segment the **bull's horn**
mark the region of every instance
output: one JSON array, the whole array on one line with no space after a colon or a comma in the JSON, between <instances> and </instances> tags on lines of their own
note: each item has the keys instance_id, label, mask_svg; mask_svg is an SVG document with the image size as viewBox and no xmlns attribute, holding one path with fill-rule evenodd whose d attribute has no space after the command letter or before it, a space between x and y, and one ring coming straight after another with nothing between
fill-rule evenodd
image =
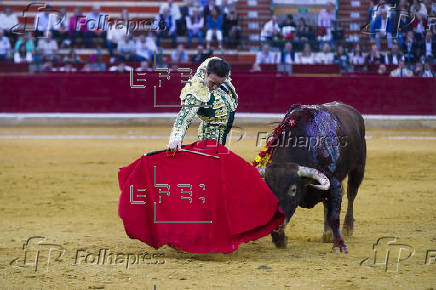
<instances>
[{"instance_id":1,"label":"bull's horn","mask_svg":"<svg viewBox=\"0 0 436 290\"><path fill-rule=\"evenodd\" d=\"M297 173L298 175L315 179L318 183L321 183L318 185L314 185L312 184L311 186L320 190L329 190L330 186L330 182L328 178L322 173L316 169L302 166L299 166Z\"/></svg>"}]
</instances>

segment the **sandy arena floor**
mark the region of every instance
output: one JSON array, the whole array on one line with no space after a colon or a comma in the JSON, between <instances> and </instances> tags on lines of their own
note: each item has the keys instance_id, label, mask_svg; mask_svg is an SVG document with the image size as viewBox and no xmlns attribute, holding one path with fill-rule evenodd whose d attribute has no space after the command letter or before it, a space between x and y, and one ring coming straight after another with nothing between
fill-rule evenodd
<instances>
[{"instance_id":1,"label":"sandy arena floor","mask_svg":"<svg viewBox=\"0 0 436 290\"><path fill-rule=\"evenodd\" d=\"M170 131L169 127L152 127L109 127L0 128L0 288L45 288L122 289L126 288L159 289L280 289L293 288L316 289L321 287L335 289L361 288L366 289L436 289L436 169L436 130L408 130L377 129L367 130L368 157L366 175L355 202L355 228L353 237L345 237L350 254L330 253L331 244L320 242L323 225L323 211L321 203L311 210L298 209L286 231L289 239L288 249L275 249L269 236L241 246L235 253L201 255L178 252L166 246L156 251L139 241L128 239L117 213L119 192L117 180L118 168L129 164L143 153L164 148ZM161 264L133 264L126 268L126 263L108 264L86 262L83 256L91 253L95 259L101 248L111 253L133 254L160 253ZM245 130L247 137L237 143L233 138L230 148L249 162L261 148L256 146L256 133L271 129L250 127ZM394 238L382 239L374 252L373 244L383 236L399 237L398 241L387 244ZM34 238L23 251L23 243L32 236L40 236L45 238ZM56 262L60 246L65 250L64 255ZM344 198L341 223L345 214L346 202ZM35 255L39 251L40 255L36 268ZM48 248L53 248L48 263Z\"/></svg>"}]
</instances>

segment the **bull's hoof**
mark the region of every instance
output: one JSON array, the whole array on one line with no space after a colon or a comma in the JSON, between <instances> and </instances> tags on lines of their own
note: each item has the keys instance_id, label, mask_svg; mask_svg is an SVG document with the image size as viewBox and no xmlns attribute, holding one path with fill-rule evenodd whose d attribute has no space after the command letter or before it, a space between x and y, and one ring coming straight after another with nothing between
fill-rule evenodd
<instances>
[{"instance_id":1,"label":"bull's hoof","mask_svg":"<svg viewBox=\"0 0 436 290\"><path fill-rule=\"evenodd\" d=\"M329 243L333 242L333 235L332 231L326 231L325 233L324 231L322 238L321 237L321 242L325 243Z\"/></svg>"},{"instance_id":2,"label":"bull's hoof","mask_svg":"<svg viewBox=\"0 0 436 290\"><path fill-rule=\"evenodd\" d=\"M342 240L339 240L335 241L332 248L332 252L341 253L349 254L348 253L348 249L344 241Z\"/></svg>"},{"instance_id":3,"label":"bull's hoof","mask_svg":"<svg viewBox=\"0 0 436 290\"><path fill-rule=\"evenodd\" d=\"M274 243L277 248L286 248L288 243L288 238L282 233L272 232L271 234L272 238L272 242Z\"/></svg>"},{"instance_id":4,"label":"bull's hoof","mask_svg":"<svg viewBox=\"0 0 436 290\"><path fill-rule=\"evenodd\" d=\"M352 236L353 234L353 225L348 225L344 224L342 230L342 234L346 236Z\"/></svg>"}]
</instances>

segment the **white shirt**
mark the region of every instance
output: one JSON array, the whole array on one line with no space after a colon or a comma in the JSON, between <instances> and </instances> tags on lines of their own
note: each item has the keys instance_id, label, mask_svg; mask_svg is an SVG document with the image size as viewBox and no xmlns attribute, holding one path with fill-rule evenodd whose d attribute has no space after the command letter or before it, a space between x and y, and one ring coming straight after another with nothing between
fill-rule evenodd
<instances>
[{"instance_id":1,"label":"white shirt","mask_svg":"<svg viewBox=\"0 0 436 290\"><path fill-rule=\"evenodd\" d=\"M56 23L56 15L54 14L46 13L40 12L42 13L37 13L34 20L35 29L39 31L48 31L53 29L53 24Z\"/></svg>"},{"instance_id":2,"label":"white shirt","mask_svg":"<svg viewBox=\"0 0 436 290\"><path fill-rule=\"evenodd\" d=\"M127 26L125 25L117 25L113 25L107 32L107 40L109 40L114 43L119 43L124 37L127 33Z\"/></svg>"},{"instance_id":3,"label":"white shirt","mask_svg":"<svg viewBox=\"0 0 436 290\"><path fill-rule=\"evenodd\" d=\"M284 60L284 64L293 64L294 62L291 57L290 53L285 51L286 52L282 52L280 55L280 60L283 59L283 53L285 53ZM295 56L296 58L296 55Z\"/></svg>"},{"instance_id":4,"label":"white shirt","mask_svg":"<svg viewBox=\"0 0 436 290\"><path fill-rule=\"evenodd\" d=\"M268 20L270 21L266 22L261 32L261 39L262 41L266 40L267 37L271 37L273 34L273 32L280 32L280 30L279 26L277 22L274 25L272 20Z\"/></svg>"},{"instance_id":5,"label":"white shirt","mask_svg":"<svg viewBox=\"0 0 436 290\"><path fill-rule=\"evenodd\" d=\"M333 59L334 57L333 53L326 53L320 52L317 57L316 60L317 63L326 64L331 64L333 63Z\"/></svg>"},{"instance_id":6,"label":"white shirt","mask_svg":"<svg viewBox=\"0 0 436 290\"><path fill-rule=\"evenodd\" d=\"M186 16L186 26L188 30L193 30L191 31L195 34L199 32L198 31L204 27L204 17L199 16L199 21L192 23L191 18L190 16Z\"/></svg>"},{"instance_id":7,"label":"white shirt","mask_svg":"<svg viewBox=\"0 0 436 290\"><path fill-rule=\"evenodd\" d=\"M363 65L365 60L365 58L363 54L361 55L354 55L352 52L350 55L350 60L353 65Z\"/></svg>"},{"instance_id":8,"label":"white shirt","mask_svg":"<svg viewBox=\"0 0 436 290\"><path fill-rule=\"evenodd\" d=\"M156 48L152 46L155 45L153 41L151 43L154 45L150 45L150 40L149 42L148 36L143 43L142 41L138 39L136 42L136 54L145 58L148 59L152 56L153 51L157 49Z\"/></svg>"},{"instance_id":9,"label":"white shirt","mask_svg":"<svg viewBox=\"0 0 436 290\"><path fill-rule=\"evenodd\" d=\"M322 27L331 28L333 27L333 21L336 20L336 12L333 8L330 12L330 13L326 10L328 9L322 9L318 17L318 26Z\"/></svg>"},{"instance_id":10,"label":"white shirt","mask_svg":"<svg viewBox=\"0 0 436 290\"><path fill-rule=\"evenodd\" d=\"M135 51L136 51L136 43L132 40L126 40L122 39L118 44L118 48L117 46L118 51L122 52L123 53L131 53Z\"/></svg>"},{"instance_id":11,"label":"white shirt","mask_svg":"<svg viewBox=\"0 0 436 290\"><path fill-rule=\"evenodd\" d=\"M172 3L172 5L170 9L168 3L165 3L160 6L159 14L162 14L164 9L167 8L169 13L175 19L173 20L177 20L181 18L181 15L179 7L177 3Z\"/></svg>"},{"instance_id":12,"label":"white shirt","mask_svg":"<svg viewBox=\"0 0 436 290\"><path fill-rule=\"evenodd\" d=\"M392 77L411 77L413 76L413 72L410 70L406 68L401 69L399 68L398 68L394 70L390 73L391 78Z\"/></svg>"},{"instance_id":13,"label":"white shirt","mask_svg":"<svg viewBox=\"0 0 436 290\"><path fill-rule=\"evenodd\" d=\"M42 38L40 39L39 39L37 47L42 50L43 54L48 54L46 55L52 54L58 49L58 45L56 41L53 39L52 38L49 42L47 38Z\"/></svg>"},{"instance_id":14,"label":"white shirt","mask_svg":"<svg viewBox=\"0 0 436 290\"><path fill-rule=\"evenodd\" d=\"M3 14L5 13L0 13L0 29L5 30L10 30L11 28L15 26L19 23L18 20L17 16L13 13L12 13L9 15Z\"/></svg>"},{"instance_id":15,"label":"white shirt","mask_svg":"<svg viewBox=\"0 0 436 290\"><path fill-rule=\"evenodd\" d=\"M65 31L68 31L69 29L69 18L66 13L63 18L59 18L61 17L59 15L55 15L55 16L53 19L53 29L58 31L62 28L60 27L65 27Z\"/></svg>"},{"instance_id":16,"label":"white shirt","mask_svg":"<svg viewBox=\"0 0 436 290\"><path fill-rule=\"evenodd\" d=\"M388 54L386 54L385 59L385 63L388 64L397 65L399 64L399 60L401 59L399 59L397 54L393 54L392 57L392 63L390 63L390 61L388 57Z\"/></svg>"},{"instance_id":17,"label":"white shirt","mask_svg":"<svg viewBox=\"0 0 436 290\"><path fill-rule=\"evenodd\" d=\"M10 42L8 37L4 36L1 38L0 39L0 55L6 55L11 48Z\"/></svg>"},{"instance_id":18,"label":"white shirt","mask_svg":"<svg viewBox=\"0 0 436 290\"><path fill-rule=\"evenodd\" d=\"M422 73L421 77L434 77L434 75L432 71L426 70Z\"/></svg>"},{"instance_id":19,"label":"white shirt","mask_svg":"<svg viewBox=\"0 0 436 290\"><path fill-rule=\"evenodd\" d=\"M127 65L124 65L123 67L123 71L131 71L133 68ZM118 66L113 66L109 68L109 71L114 72L114 71L118 71Z\"/></svg>"},{"instance_id":20,"label":"white shirt","mask_svg":"<svg viewBox=\"0 0 436 290\"><path fill-rule=\"evenodd\" d=\"M100 29L105 30L107 30L107 27L103 27L108 23L105 21L105 16L104 14L100 12L97 14L91 11L91 12L87 14L86 19L87 27L88 31L96 31Z\"/></svg>"},{"instance_id":21,"label":"white shirt","mask_svg":"<svg viewBox=\"0 0 436 290\"><path fill-rule=\"evenodd\" d=\"M426 51L426 56L432 55L432 44L431 40L430 42L425 41Z\"/></svg>"},{"instance_id":22,"label":"white shirt","mask_svg":"<svg viewBox=\"0 0 436 290\"><path fill-rule=\"evenodd\" d=\"M260 64L274 64L275 62L275 57L274 53L270 51L269 50L267 54L266 54L262 51L261 51L256 54L256 59L255 63L259 65Z\"/></svg>"},{"instance_id":23,"label":"white shirt","mask_svg":"<svg viewBox=\"0 0 436 290\"><path fill-rule=\"evenodd\" d=\"M301 53L298 53L296 59L296 63L299 64L314 64L315 62L314 56L312 52L310 55L311 56L305 56Z\"/></svg>"}]
</instances>

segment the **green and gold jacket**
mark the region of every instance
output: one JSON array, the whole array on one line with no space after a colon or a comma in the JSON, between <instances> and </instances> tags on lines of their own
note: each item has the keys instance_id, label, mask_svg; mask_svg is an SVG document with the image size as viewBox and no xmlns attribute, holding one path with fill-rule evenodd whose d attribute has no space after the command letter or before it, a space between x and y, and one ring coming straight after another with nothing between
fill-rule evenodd
<instances>
[{"instance_id":1,"label":"green and gold jacket","mask_svg":"<svg viewBox=\"0 0 436 290\"><path fill-rule=\"evenodd\" d=\"M228 76L221 86L214 91L210 91L204 82L207 66L210 60L218 57L213 57L207 59L199 66L195 75L189 80L181 91L180 97L182 107L177 115L170 137L170 142L175 139L183 140L187 130L197 114L200 119L200 125L198 129L198 140L211 139L216 139L221 144L225 146L227 135L232 127L234 118L234 114L238 104L238 97L235 89Z\"/></svg>"}]
</instances>

